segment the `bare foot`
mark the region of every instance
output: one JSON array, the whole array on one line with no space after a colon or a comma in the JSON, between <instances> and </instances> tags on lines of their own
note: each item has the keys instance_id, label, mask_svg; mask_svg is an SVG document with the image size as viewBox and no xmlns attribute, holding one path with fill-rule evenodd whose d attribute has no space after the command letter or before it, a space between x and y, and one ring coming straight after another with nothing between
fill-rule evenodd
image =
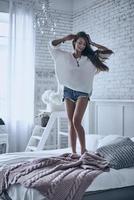
<instances>
[{"instance_id":1,"label":"bare foot","mask_svg":"<svg viewBox=\"0 0 134 200\"><path fill-rule=\"evenodd\" d=\"M86 152L89 152L87 151L89 150L85 149L81 151L81 155L82 155Z\"/></svg>"},{"instance_id":2,"label":"bare foot","mask_svg":"<svg viewBox=\"0 0 134 200\"><path fill-rule=\"evenodd\" d=\"M80 158L80 155L76 153L73 153L69 156L73 159L75 159Z\"/></svg>"}]
</instances>

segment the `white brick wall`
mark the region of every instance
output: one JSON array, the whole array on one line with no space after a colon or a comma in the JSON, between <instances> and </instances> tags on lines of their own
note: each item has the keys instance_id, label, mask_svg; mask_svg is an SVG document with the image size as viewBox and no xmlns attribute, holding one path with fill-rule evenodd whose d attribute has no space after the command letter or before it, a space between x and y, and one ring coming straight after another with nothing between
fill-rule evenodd
<instances>
[{"instance_id":1,"label":"white brick wall","mask_svg":"<svg viewBox=\"0 0 134 200\"><path fill-rule=\"evenodd\" d=\"M106 62L110 69L110 73L101 73L95 77L94 85L94 89L93 93L92 98L103 99L103 98L114 99L134 99L134 55L133 57L134 51L134 22L133 24L134 16L134 1L132 0L100 0L88 1L86 0L82 1L78 0L74 0L73 19L73 32L81 31L82 30L87 31L90 35L92 40L97 43L101 44L108 47L113 50L115 54L111 56L110 60Z\"/></svg>"}]
</instances>

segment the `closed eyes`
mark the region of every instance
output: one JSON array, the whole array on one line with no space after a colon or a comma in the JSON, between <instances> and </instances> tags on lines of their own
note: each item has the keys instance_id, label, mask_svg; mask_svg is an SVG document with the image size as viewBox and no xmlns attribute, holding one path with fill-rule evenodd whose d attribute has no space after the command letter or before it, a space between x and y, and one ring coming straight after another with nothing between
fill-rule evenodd
<instances>
[{"instance_id":1,"label":"closed eyes","mask_svg":"<svg viewBox=\"0 0 134 200\"><path fill-rule=\"evenodd\" d=\"M86 44L83 44L80 42L77 44L82 45L83 45L85 48Z\"/></svg>"}]
</instances>

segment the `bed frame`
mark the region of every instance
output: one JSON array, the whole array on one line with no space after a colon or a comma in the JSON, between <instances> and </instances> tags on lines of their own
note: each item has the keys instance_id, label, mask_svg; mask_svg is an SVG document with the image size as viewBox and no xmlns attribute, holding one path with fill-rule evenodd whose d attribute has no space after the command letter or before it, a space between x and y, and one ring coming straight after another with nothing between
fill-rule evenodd
<instances>
[{"instance_id":1,"label":"bed frame","mask_svg":"<svg viewBox=\"0 0 134 200\"><path fill-rule=\"evenodd\" d=\"M83 196L82 200L133 200L134 198L134 186L131 186L127 187L119 188L117 189L103 190L91 192L85 192L84 196ZM7 192L5 192L5 193L1 198L0 196L0 200L11 200L11 198L9 197Z\"/></svg>"},{"instance_id":2,"label":"bed frame","mask_svg":"<svg viewBox=\"0 0 134 200\"><path fill-rule=\"evenodd\" d=\"M81 199L84 200L133 200L134 198L134 186L130 186L128 187L120 188L116 189L104 190L92 192L86 192L83 198Z\"/></svg>"}]
</instances>

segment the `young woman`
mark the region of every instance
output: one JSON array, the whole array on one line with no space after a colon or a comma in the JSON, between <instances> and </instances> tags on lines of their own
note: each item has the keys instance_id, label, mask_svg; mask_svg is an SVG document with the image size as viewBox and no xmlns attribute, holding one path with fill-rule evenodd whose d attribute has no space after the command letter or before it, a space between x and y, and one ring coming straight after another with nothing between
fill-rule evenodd
<instances>
[{"instance_id":1,"label":"young woman","mask_svg":"<svg viewBox=\"0 0 134 200\"><path fill-rule=\"evenodd\" d=\"M59 39L54 40L49 42L49 49L55 63L55 70L56 74L59 84L64 85L63 96L63 101L65 101L68 118L69 124L70 140L72 151L72 157L77 157L76 147L76 143L77 135L79 140L81 148L81 155L86 151L85 138L85 133L84 129L82 125L82 119L86 109L89 100L92 93L94 75L101 71L107 71L110 69L103 63L113 52L113 51L101 45L95 43L91 41L90 36L84 32L79 32L76 34L71 34ZM74 52L65 51L60 48L60 44L72 40L72 44L74 49ZM98 48L95 52L90 45L97 47Z\"/></svg>"}]
</instances>

